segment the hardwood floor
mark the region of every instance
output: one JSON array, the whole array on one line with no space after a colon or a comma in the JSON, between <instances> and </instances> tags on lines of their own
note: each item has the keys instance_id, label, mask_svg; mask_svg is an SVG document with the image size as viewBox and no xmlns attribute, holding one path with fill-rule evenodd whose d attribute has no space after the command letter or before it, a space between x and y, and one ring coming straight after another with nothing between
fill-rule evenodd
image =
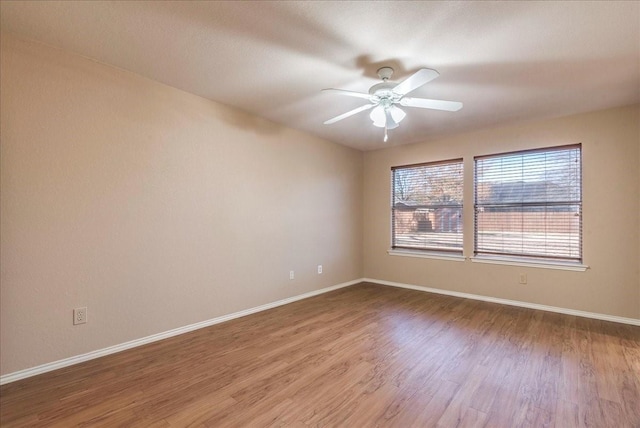
<instances>
[{"instance_id":1,"label":"hardwood floor","mask_svg":"<svg viewBox=\"0 0 640 428\"><path fill-rule=\"evenodd\" d=\"M3 427L139 426L150 427L334 426L357 427L382 426L413 427L640 427L640 327L607 322L369 284L360 284L148 345L6 385L0 389L1 423Z\"/></svg>"}]
</instances>

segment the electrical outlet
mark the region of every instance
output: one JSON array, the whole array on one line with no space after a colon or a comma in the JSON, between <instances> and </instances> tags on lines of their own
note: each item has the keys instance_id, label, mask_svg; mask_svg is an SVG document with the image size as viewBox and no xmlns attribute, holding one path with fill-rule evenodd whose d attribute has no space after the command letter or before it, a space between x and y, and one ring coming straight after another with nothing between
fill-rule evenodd
<instances>
[{"instance_id":1,"label":"electrical outlet","mask_svg":"<svg viewBox=\"0 0 640 428\"><path fill-rule=\"evenodd\" d=\"M317 268L317 272L318 274L322 274L323 273L323 269L322 265L318 265Z\"/></svg>"},{"instance_id":2,"label":"electrical outlet","mask_svg":"<svg viewBox=\"0 0 640 428\"><path fill-rule=\"evenodd\" d=\"M289 279L292 280L294 279L295 275L293 270L292 269L289 273Z\"/></svg>"},{"instance_id":3,"label":"electrical outlet","mask_svg":"<svg viewBox=\"0 0 640 428\"><path fill-rule=\"evenodd\" d=\"M527 275L522 273L519 276L519 283L522 284L527 284Z\"/></svg>"},{"instance_id":4,"label":"electrical outlet","mask_svg":"<svg viewBox=\"0 0 640 428\"><path fill-rule=\"evenodd\" d=\"M82 307L80 308L75 308L73 311L73 323L74 325L83 324L87 322L87 309L86 307Z\"/></svg>"}]
</instances>

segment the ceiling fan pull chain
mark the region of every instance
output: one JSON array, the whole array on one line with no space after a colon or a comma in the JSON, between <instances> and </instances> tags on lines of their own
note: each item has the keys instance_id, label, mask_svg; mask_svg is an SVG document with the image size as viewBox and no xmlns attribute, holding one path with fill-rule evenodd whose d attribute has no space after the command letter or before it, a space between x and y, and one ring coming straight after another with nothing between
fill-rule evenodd
<instances>
[{"instance_id":1,"label":"ceiling fan pull chain","mask_svg":"<svg viewBox=\"0 0 640 428\"><path fill-rule=\"evenodd\" d=\"M387 127L385 126L384 140L382 140L386 143L388 140L388 138Z\"/></svg>"}]
</instances>

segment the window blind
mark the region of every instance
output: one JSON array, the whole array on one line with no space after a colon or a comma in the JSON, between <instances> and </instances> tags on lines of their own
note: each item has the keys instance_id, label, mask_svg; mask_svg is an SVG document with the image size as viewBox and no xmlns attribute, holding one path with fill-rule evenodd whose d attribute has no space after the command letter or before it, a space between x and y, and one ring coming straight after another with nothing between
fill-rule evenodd
<instances>
[{"instance_id":1,"label":"window blind","mask_svg":"<svg viewBox=\"0 0 640 428\"><path fill-rule=\"evenodd\" d=\"M479 157L475 157L475 217L474 222L475 254L507 255L582 262L582 218L581 145L567 146Z\"/></svg>"},{"instance_id":2,"label":"window blind","mask_svg":"<svg viewBox=\"0 0 640 428\"><path fill-rule=\"evenodd\" d=\"M392 167L392 249L401 249L441 251L462 253L463 236L462 232L463 168L462 158L442 162Z\"/></svg>"}]
</instances>

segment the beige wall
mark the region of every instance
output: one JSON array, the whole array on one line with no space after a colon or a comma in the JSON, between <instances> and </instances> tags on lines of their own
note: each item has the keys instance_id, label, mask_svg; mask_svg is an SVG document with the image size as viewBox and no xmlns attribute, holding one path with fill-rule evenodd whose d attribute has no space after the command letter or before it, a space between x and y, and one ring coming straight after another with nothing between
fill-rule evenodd
<instances>
[{"instance_id":1,"label":"beige wall","mask_svg":"<svg viewBox=\"0 0 640 428\"><path fill-rule=\"evenodd\" d=\"M449 290L625 317L640 318L640 199L640 134L638 105L552 120L458 135L434 141L365 153L364 174L364 277ZM465 157L465 185L464 228L466 232L464 250L466 256L472 256L473 206L473 156L581 142L583 146L583 164L584 262L591 267L585 272L576 272L474 263L468 260L460 262L393 256L387 254L390 244L390 166ZM518 285L520 272L528 274L528 285Z\"/></svg>"},{"instance_id":2,"label":"beige wall","mask_svg":"<svg viewBox=\"0 0 640 428\"><path fill-rule=\"evenodd\" d=\"M3 34L1 64L1 350L1 374L9 373L165 331L362 277L362 154L114 68ZM88 306L88 325L72 326L72 308ZM324 274L316 275L316 264L324 264ZM296 271L296 279L289 281L289 269Z\"/></svg>"}]
</instances>

